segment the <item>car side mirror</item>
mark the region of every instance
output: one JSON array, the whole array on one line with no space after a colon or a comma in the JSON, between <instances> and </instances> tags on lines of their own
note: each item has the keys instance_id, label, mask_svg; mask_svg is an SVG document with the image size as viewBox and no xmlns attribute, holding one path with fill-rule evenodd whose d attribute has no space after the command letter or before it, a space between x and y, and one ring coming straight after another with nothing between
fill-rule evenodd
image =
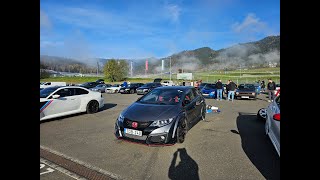
<instances>
[{"instance_id":1,"label":"car side mirror","mask_svg":"<svg viewBox=\"0 0 320 180\"><path fill-rule=\"evenodd\" d=\"M56 99L60 97L61 96L56 94L51 96L53 97L51 98Z\"/></svg>"}]
</instances>

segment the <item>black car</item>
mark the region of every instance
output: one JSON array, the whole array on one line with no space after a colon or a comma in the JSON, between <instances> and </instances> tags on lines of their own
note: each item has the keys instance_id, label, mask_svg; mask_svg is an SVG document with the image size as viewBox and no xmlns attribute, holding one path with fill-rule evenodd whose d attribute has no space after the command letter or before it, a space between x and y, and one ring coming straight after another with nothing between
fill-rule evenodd
<instances>
[{"instance_id":1,"label":"black car","mask_svg":"<svg viewBox=\"0 0 320 180\"><path fill-rule=\"evenodd\" d=\"M136 89L144 85L143 83L131 83L130 85L129 83L127 87L124 87L120 88L119 92L122 94L127 93L133 94L136 93Z\"/></svg>"},{"instance_id":2,"label":"black car","mask_svg":"<svg viewBox=\"0 0 320 180\"><path fill-rule=\"evenodd\" d=\"M201 120L205 120L206 110L206 103L204 98L198 90L191 86L163 86L165 87L160 87L153 90L147 94L141 97L135 102L121 112L115 123L115 137L148 144L165 144L184 143L186 132Z\"/></svg>"},{"instance_id":3,"label":"black car","mask_svg":"<svg viewBox=\"0 0 320 180\"><path fill-rule=\"evenodd\" d=\"M96 82L100 84L104 84L104 79L98 79Z\"/></svg>"},{"instance_id":4,"label":"black car","mask_svg":"<svg viewBox=\"0 0 320 180\"><path fill-rule=\"evenodd\" d=\"M255 100L257 96L256 89L254 85L255 84L240 84L238 87L238 88L235 93L235 99L241 98L242 99L253 99Z\"/></svg>"},{"instance_id":5,"label":"black car","mask_svg":"<svg viewBox=\"0 0 320 180\"><path fill-rule=\"evenodd\" d=\"M99 83L95 82L88 82L81 84L80 87L83 87L88 89L96 87Z\"/></svg>"},{"instance_id":6,"label":"black car","mask_svg":"<svg viewBox=\"0 0 320 180\"><path fill-rule=\"evenodd\" d=\"M136 89L136 91L138 95L142 95L146 94L154 89L158 87L161 87L162 86L160 82L154 82L152 83L147 83L140 87Z\"/></svg>"}]
</instances>

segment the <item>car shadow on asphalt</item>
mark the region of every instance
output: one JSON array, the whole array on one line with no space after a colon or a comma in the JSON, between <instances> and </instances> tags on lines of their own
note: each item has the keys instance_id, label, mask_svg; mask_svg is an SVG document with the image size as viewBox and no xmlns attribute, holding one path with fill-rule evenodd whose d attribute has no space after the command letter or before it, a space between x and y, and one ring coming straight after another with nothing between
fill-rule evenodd
<instances>
[{"instance_id":1,"label":"car shadow on asphalt","mask_svg":"<svg viewBox=\"0 0 320 180\"><path fill-rule=\"evenodd\" d=\"M172 158L171 164L169 168L168 175L169 179L174 180L185 180L190 179L195 180L199 180L199 175L198 171L199 169L198 165L195 160L192 159L188 154L185 148L179 148L173 155L173 160ZM179 163L176 167L176 164L178 155L179 153L180 161Z\"/></svg>"},{"instance_id":2,"label":"car shadow on asphalt","mask_svg":"<svg viewBox=\"0 0 320 180\"><path fill-rule=\"evenodd\" d=\"M102 111L113 108L113 107L117 106L117 104L111 103L105 103L103 107L101 108L100 108L99 112Z\"/></svg>"},{"instance_id":3,"label":"car shadow on asphalt","mask_svg":"<svg viewBox=\"0 0 320 180\"><path fill-rule=\"evenodd\" d=\"M243 149L246 154L250 160L260 172L266 179L280 179L280 158L277 153L270 139L265 133L265 122L257 119L256 114L239 112L239 115L236 120L238 131L234 130L230 131L234 133L240 135Z\"/></svg>"}]
</instances>

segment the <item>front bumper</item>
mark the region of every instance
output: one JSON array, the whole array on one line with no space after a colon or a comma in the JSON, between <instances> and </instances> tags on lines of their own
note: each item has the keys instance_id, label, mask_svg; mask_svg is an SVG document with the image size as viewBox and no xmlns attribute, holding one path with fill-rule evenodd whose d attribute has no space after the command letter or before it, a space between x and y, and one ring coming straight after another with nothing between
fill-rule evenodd
<instances>
[{"instance_id":1,"label":"front bumper","mask_svg":"<svg viewBox=\"0 0 320 180\"><path fill-rule=\"evenodd\" d=\"M143 95L149 92L149 89L137 89L136 91L138 95Z\"/></svg>"},{"instance_id":2,"label":"front bumper","mask_svg":"<svg viewBox=\"0 0 320 180\"><path fill-rule=\"evenodd\" d=\"M126 90L127 89L121 89L120 88L119 93L123 94L124 93L128 94L126 93L130 93L130 89Z\"/></svg>"},{"instance_id":3,"label":"front bumper","mask_svg":"<svg viewBox=\"0 0 320 180\"><path fill-rule=\"evenodd\" d=\"M234 96L235 98L248 99L255 99L256 98L256 94L254 95L253 95L250 93L242 93L236 94L236 92Z\"/></svg>"},{"instance_id":4,"label":"front bumper","mask_svg":"<svg viewBox=\"0 0 320 180\"><path fill-rule=\"evenodd\" d=\"M115 136L119 139L123 139L131 141L131 142L135 142L150 145L155 145L174 144L175 140L172 135L173 133L174 126L174 122L162 127L148 127L142 130L142 136L133 135L124 133L124 129L123 125L118 124L118 120L115 124L115 130L114 132ZM134 129L132 128L127 128L130 129Z\"/></svg>"}]
</instances>

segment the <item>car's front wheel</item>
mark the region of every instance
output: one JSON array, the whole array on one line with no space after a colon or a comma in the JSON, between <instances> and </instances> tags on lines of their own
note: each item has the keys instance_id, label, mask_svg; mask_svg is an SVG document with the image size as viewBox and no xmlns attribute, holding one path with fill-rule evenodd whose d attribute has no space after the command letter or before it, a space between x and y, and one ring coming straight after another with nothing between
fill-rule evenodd
<instances>
[{"instance_id":1,"label":"car's front wheel","mask_svg":"<svg viewBox=\"0 0 320 180\"><path fill-rule=\"evenodd\" d=\"M130 92L130 94L134 94L134 89L131 89Z\"/></svg>"},{"instance_id":2,"label":"car's front wheel","mask_svg":"<svg viewBox=\"0 0 320 180\"><path fill-rule=\"evenodd\" d=\"M178 126L177 129L177 138L176 136L177 140L177 143L183 143L185 141L185 137L187 132L187 127L186 120L181 120L183 121L180 121Z\"/></svg>"},{"instance_id":3,"label":"car's front wheel","mask_svg":"<svg viewBox=\"0 0 320 180\"><path fill-rule=\"evenodd\" d=\"M90 114L98 112L99 108L99 103L95 100L90 101L87 105L86 111L89 115Z\"/></svg>"},{"instance_id":4,"label":"car's front wheel","mask_svg":"<svg viewBox=\"0 0 320 180\"><path fill-rule=\"evenodd\" d=\"M258 120L264 120L265 122L266 118L266 109L264 108L263 108L259 109L259 111L257 112L257 116Z\"/></svg>"}]
</instances>

